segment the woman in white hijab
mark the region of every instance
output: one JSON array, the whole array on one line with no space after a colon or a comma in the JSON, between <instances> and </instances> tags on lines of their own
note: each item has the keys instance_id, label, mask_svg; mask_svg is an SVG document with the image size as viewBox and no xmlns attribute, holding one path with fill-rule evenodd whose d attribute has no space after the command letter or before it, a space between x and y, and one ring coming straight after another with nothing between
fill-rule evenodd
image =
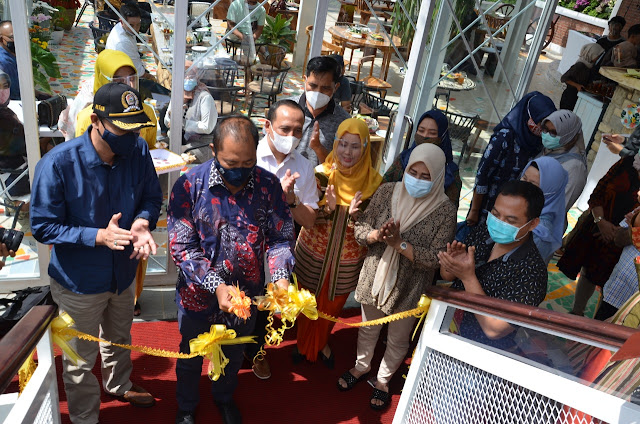
<instances>
[{"instance_id":1,"label":"woman in white hijab","mask_svg":"<svg viewBox=\"0 0 640 424\"><path fill-rule=\"evenodd\" d=\"M370 247L361 271L355 297L361 304L363 322L415 308L426 287L430 285L439 266L437 251L453 240L456 224L456 209L444 192L444 179L446 160L444 153L438 146L426 143L417 146L411 154L402 182L382 184L373 196L369 206L355 225L355 237L358 243ZM390 399L388 383L406 355L415 318L390 322L385 353L376 377L369 381L375 387L369 404L373 409L382 410L388 406ZM382 326L360 327L358 335L356 365L338 380L338 388L343 391L351 389L357 382L365 379L371 367L371 362Z\"/></svg>"}]
</instances>

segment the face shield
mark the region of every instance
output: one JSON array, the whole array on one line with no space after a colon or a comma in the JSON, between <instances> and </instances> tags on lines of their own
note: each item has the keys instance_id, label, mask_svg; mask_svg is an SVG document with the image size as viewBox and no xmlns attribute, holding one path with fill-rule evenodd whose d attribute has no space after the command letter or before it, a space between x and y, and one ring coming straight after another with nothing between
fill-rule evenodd
<instances>
[{"instance_id":1,"label":"face shield","mask_svg":"<svg viewBox=\"0 0 640 424\"><path fill-rule=\"evenodd\" d=\"M104 77L110 82L119 83L123 83L129 86L138 91L139 89L139 85L138 76L137 74L133 74L128 76L109 77L105 75Z\"/></svg>"}]
</instances>

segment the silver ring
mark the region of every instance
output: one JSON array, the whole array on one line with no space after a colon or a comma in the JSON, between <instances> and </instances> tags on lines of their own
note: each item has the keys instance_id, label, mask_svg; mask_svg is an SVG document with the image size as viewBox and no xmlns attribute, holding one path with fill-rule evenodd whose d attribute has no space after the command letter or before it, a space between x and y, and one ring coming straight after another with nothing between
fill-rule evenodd
<instances>
[{"instance_id":1,"label":"silver ring","mask_svg":"<svg viewBox=\"0 0 640 424\"><path fill-rule=\"evenodd\" d=\"M114 240L114 246L118 247L117 246L117 240Z\"/></svg>"}]
</instances>

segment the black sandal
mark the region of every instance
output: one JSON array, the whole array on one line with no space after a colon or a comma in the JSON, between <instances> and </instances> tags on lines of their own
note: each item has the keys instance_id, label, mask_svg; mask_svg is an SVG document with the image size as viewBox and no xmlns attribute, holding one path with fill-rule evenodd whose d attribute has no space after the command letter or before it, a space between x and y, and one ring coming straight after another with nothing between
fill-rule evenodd
<instances>
[{"instance_id":1,"label":"black sandal","mask_svg":"<svg viewBox=\"0 0 640 424\"><path fill-rule=\"evenodd\" d=\"M321 351L319 351L318 355L319 355L322 361L326 367L330 369L334 369L335 363L335 356L332 350L331 353L329 357L328 357Z\"/></svg>"},{"instance_id":2,"label":"black sandal","mask_svg":"<svg viewBox=\"0 0 640 424\"><path fill-rule=\"evenodd\" d=\"M370 399L370 407L373 409L378 411L386 409L390 404L391 397L389 392L385 392L379 389L374 388L373 393ZM383 402L383 404L379 405L371 403L374 400L379 400Z\"/></svg>"},{"instance_id":3,"label":"black sandal","mask_svg":"<svg viewBox=\"0 0 640 424\"><path fill-rule=\"evenodd\" d=\"M338 380L337 384L339 391L347 391L352 389L357 383L366 379L369 373L367 372L359 377L355 377L348 369L340 378L345 381L346 387L342 386Z\"/></svg>"}]
</instances>

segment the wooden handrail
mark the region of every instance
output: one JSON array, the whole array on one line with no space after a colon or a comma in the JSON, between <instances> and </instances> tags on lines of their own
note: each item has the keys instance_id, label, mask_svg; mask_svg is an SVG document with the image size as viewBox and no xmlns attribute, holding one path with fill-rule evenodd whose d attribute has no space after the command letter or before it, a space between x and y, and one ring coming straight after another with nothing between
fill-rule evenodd
<instances>
[{"instance_id":1,"label":"wooden handrail","mask_svg":"<svg viewBox=\"0 0 640 424\"><path fill-rule=\"evenodd\" d=\"M41 337L47 329L49 325L56 313L58 307L51 305L44 306L34 306L0 341L0 393L4 393L21 366L28 356L35 348Z\"/></svg>"},{"instance_id":2,"label":"wooden handrail","mask_svg":"<svg viewBox=\"0 0 640 424\"><path fill-rule=\"evenodd\" d=\"M631 335L640 332L639 330L619 325L612 324L566 313L563 313L510 301L475 294L440 286L429 286L426 291L426 295L433 299L439 300L455 306L465 307L481 313L485 313L509 320L562 333L593 342L610 346L620 348Z\"/></svg>"}]
</instances>

